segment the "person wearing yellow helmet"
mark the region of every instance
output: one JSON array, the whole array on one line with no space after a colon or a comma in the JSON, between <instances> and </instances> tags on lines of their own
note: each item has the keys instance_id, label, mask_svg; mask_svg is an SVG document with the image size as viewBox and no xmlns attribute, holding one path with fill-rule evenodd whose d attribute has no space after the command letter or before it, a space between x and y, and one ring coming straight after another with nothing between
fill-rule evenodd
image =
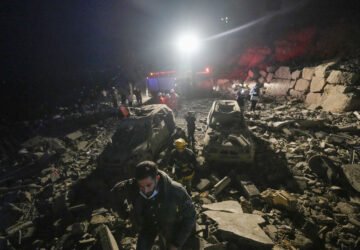
<instances>
[{"instance_id":1,"label":"person wearing yellow helmet","mask_svg":"<svg viewBox=\"0 0 360 250\"><path fill-rule=\"evenodd\" d=\"M169 166L173 175L177 181L184 185L189 193L191 193L191 187L193 176L194 178L195 168L197 163L196 158L194 153L191 149L187 148L187 143L183 138L179 138L174 141L174 145L175 149L172 150L170 155Z\"/></svg>"}]
</instances>

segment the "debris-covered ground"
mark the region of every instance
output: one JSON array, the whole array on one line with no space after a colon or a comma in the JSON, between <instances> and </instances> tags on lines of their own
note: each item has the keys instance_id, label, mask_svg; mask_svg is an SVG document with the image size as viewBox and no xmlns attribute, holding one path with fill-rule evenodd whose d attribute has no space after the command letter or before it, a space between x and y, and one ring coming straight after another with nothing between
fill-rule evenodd
<instances>
[{"instance_id":1,"label":"debris-covered ground","mask_svg":"<svg viewBox=\"0 0 360 250\"><path fill-rule=\"evenodd\" d=\"M334 114L318 110L310 111L297 101L260 103L256 112L245 112L245 117L256 142L255 161L253 165L233 165L224 167L220 164L209 164L202 155L203 140L206 129L206 118L214 99L183 100L181 109L175 120L177 125L186 130L184 115L188 110L195 111L197 118L195 136L197 141L195 148L199 165L192 195L198 214L196 234L203 249L256 249L263 248L286 249L355 249L360 247L359 150L360 142L359 135L360 115L356 112ZM2 163L7 163L0 176L0 249L116 249L116 245L123 249L134 249L136 245L136 235L129 221L119 217L117 212L107 208L107 193L115 182L122 179L121 165L104 166L100 159L107 146L113 142L115 132L123 121L110 115L92 120L85 126L81 126L72 131L59 126L56 136L36 136L22 144L14 159L3 157ZM161 162L161 158L166 158L166 150L153 160Z\"/></svg>"}]
</instances>

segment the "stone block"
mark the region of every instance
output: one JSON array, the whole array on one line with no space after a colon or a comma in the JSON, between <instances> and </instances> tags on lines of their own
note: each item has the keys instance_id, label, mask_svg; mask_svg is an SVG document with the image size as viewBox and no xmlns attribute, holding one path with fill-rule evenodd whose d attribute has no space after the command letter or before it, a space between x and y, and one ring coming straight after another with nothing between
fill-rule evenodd
<instances>
[{"instance_id":1,"label":"stone block","mask_svg":"<svg viewBox=\"0 0 360 250\"><path fill-rule=\"evenodd\" d=\"M309 80L304 79L300 78L302 79L299 79L296 81L295 90L300 91L307 91L309 88L310 84Z\"/></svg>"},{"instance_id":2,"label":"stone block","mask_svg":"<svg viewBox=\"0 0 360 250\"><path fill-rule=\"evenodd\" d=\"M269 83L265 83L264 86L266 89L265 94L269 96L285 96L287 95L290 88L292 88L292 84L293 85L290 80L282 79L274 79Z\"/></svg>"},{"instance_id":3,"label":"stone block","mask_svg":"<svg viewBox=\"0 0 360 250\"><path fill-rule=\"evenodd\" d=\"M349 111L357 109L360 107L360 98L354 93L344 93L346 87L341 85L326 85L324 89L324 93L321 100L321 105L325 111L335 112L336 113L338 112Z\"/></svg>"},{"instance_id":4,"label":"stone block","mask_svg":"<svg viewBox=\"0 0 360 250\"><path fill-rule=\"evenodd\" d=\"M312 79L310 86L310 92L316 93L317 92L322 92L324 87L325 87L326 83L325 79L321 77L316 76L315 75Z\"/></svg>"},{"instance_id":5,"label":"stone block","mask_svg":"<svg viewBox=\"0 0 360 250\"><path fill-rule=\"evenodd\" d=\"M268 73L268 75L266 77L266 82L271 82L273 78L274 74L272 73Z\"/></svg>"},{"instance_id":6,"label":"stone block","mask_svg":"<svg viewBox=\"0 0 360 250\"><path fill-rule=\"evenodd\" d=\"M278 78L283 79L291 79L291 77L290 68L285 66L283 66L279 67L275 72L275 76Z\"/></svg>"},{"instance_id":7,"label":"stone block","mask_svg":"<svg viewBox=\"0 0 360 250\"><path fill-rule=\"evenodd\" d=\"M306 95L305 103L308 105L312 105L316 106L320 105L322 97L322 94L320 93L310 93Z\"/></svg>"},{"instance_id":8,"label":"stone block","mask_svg":"<svg viewBox=\"0 0 360 250\"><path fill-rule=\"evenodd\" d=\"M299 70L295 70L297 71L292 72L291 77L291 79L296 80L300 77L300 75L301 71Z\"/></svg>"},{"instance_id":9,"label":"stone block","mask_svg":"<svg viewBox=\"0 0 360 250\"><path fill-rule=\"evenodd\" d=\"M336 84L349 85L353 85L357 83L358 80L359 82L359 77L360 75L356 73L340 71L338 70L332 70L327 80L328 83L336 85Z\"/></svg>"},{"instance_id":10,"label":"stone block","mask_svg":"<svg viewBox=\"0 0 360 250\"><path fill-rule=\"evenodd\" d=\"M304 100L306 96L305 92L303 91L299 91L292 89L291 89L289 93L292 97L300 100Z\"/></svg>"},{"instance_id":11,"label":"stone block","mask_svg":"<svg viewBox=\"0 0 360 250\"><path fill-rule=\"evenodd\" d=\"M202 207L213 211L224 211L234 213L243 213L242 207L238 201L228 200L229 201L225 201L216 203L206 204Z\"/></svg>"},{"instance_id":12,"label":"stone block","mask_svg":"<svg viewBox=\"0 0 360 250\"><path fill-rule=\"evenodd\" d=\"M302 78L306 80L311 80L314 74L315 70L315 68L305 67L302 72Z\"/></svg>"},{"instance_id":13,"label":"stone block","mask_svg":"<svg viewBox=\"0 0 360 250\"><path fill-rule=\"evenodd\" d=\"M329 67L335 64L335 62L330 62L328 63L322 64L317 66L315 69L315 76L318 77L326 78L328 76L329 72L327 71Z\"/></svg>"}]
</instances>

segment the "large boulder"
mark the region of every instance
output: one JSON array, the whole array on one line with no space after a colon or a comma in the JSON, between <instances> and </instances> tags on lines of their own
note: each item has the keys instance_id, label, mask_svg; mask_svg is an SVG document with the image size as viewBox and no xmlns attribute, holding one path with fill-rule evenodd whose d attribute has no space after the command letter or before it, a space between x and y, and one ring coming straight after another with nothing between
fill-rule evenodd
<instances>
[{"instance_id":1,"label":"large boulder","mask_svg":"<svg viewBox=\"0 0 360 250\"><path fill-rule=\"evenodd\" d=\"M314 74L315 70L315 68L313 68L305 67L302 72L302 78L306 80L311 80Z\"/></svg>"},{"instance_id":2,"label":"large boulder","mask_svg":"<svg viewBox=\"0 0 360 250\"><path fill-rule=\"evenodd\" d=\"M360 165L358 164L349 164L345 165L342 165L341 167L345 176L347 179L350 185L358 192L360 192Z\"/></svg>"},{"instance_id":3,"label":"large boulder","mask_svg":"<svg viewBox=\"0 0 360 250\"><path fill-rule=\"evenodd\" d=\"M358 82L360 77L359 78L359 74L350 72L341 71L337 70L333 70L330 74L328 78L327 77L327 82L331 84L353 85L357 85Z\"/></svg>"},{"instance_id":4,"label":"large boulder","mask_svg":"<svg viewBox=\"0 0 360 250\"><path fill-rule=\"evenodd\" d=\"M286 96L290 88L291 89L293 87L293 83L289 80L283 79L274 79L269 83L265 83L264 86L266 89L265 94L269 96Z\"/></svg>"},{"instance_id":5,"label":"large boulder","mask_svg":"<svg viewBox=\"0 0 360 250\"><path fill-rule=\"evenodd\" d=\"M295 90L300 91L307 91L310 85L310 82L307 80L303 79L299 79L296 81Z\"/></svg>"},{"instance_id":6,"label":"large boulder","mask_svg":"<svg viewBox=\"0 0 360 250\"><path fill-rule=\"evenodd\" d=\"M282 66L277 69L275 73L275 77L282 79L291 79L291 75L290 68L288 67Z\"/></svg>"},{"instance_id":7,"label":"large boulder","mask_svg":"<svg viewBox=\"0 0 360 250\"><path fill-rule=\"evenodd\" d=\"M322 77L314 76L312 79L310 86L310 92L319 92L323 91L324 86L325 88L326 83L325 79Z\"/></svg>"},{"instance_id":8,"label":"large boulder","mask_svg":"<svg viewBox=\"0 0 360 250\"><path fill-rule=\"evenodd\" d=\"M291 79L296 80L300 77L300 75L301 71L299 70L294 70L296 71L292 72L291 77Z\"/></svg>"},{"instance_id":9,"label":"large boulder","mask_svg":"<svg viewBox=\"0 0 360 250\"><path fill-rule=\"evenodd\" d=\"M336 112L340 112L354 110L360 107L360 98L354 93L345 93L345 91L346 87L341 85L327 85L324 89L324 93L321 99L321 105L325 111Z\"/></svg>"}]
</instances>

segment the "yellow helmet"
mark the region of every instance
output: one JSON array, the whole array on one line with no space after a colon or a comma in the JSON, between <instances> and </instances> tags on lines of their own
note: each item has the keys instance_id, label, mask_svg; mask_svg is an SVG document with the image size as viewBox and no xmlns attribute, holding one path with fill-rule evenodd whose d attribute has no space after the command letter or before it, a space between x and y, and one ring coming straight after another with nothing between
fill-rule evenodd
<instances>
[{"instance_id":1,"label":"yellow helmet","mask_svg":"<svg viewBox=\"0 0 360 250\"><path fill-rule=\"evenodd\" d=\"M179 149L183 149L185 148L187 144L185 140L182 138L178 138L180 139L176 139L174 143L175 148Z\"/></svg>"}]
</instances>

